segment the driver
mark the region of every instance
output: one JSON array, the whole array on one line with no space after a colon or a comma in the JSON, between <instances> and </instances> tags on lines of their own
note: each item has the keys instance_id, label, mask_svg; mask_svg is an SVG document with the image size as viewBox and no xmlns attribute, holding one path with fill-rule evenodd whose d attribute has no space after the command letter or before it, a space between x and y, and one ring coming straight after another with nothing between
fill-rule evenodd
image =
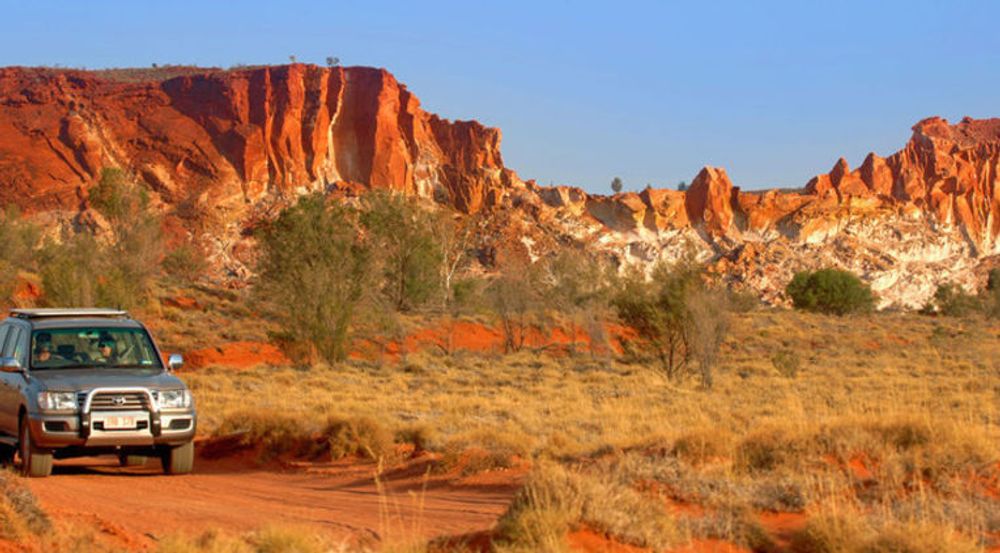
<instances>
[{"instance_id":1,"label":"driver","mask_svg":"<svg viewBox=\"0 0 1000 553\"><path fill-rule=\"evenodd\" d=\"M50 342L40 342L36 345L32 362L35 366L48 364L47 363L52 360L52 346Z\"/></svg>"},{"instance_id":2,"label":"driver","mask_svg":"<svg viewBox=\"0 0 1000 553\"><path fill-rule=\"evenodd\" d=\"M40 332L35 336L33 353L32 364L43 363L47 363L53 360L54 347L53 347L51 334L47 332Z\"/></svg>"}]
</instances>

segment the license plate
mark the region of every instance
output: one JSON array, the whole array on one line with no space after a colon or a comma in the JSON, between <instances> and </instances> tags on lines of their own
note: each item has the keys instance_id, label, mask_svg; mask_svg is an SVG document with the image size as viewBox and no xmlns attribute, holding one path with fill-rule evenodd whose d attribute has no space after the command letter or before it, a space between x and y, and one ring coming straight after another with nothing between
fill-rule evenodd
<instances>
[{"instance_id":1,"label":"license plate","mask_svg":"<svg viewBox=\"0 0 1000 553\"><path fill-rule=\"evenodd\" d=\"M136 416L107 416L103 418L104 424L104 430L136 429Z\"/></svg>"}]
</instances>

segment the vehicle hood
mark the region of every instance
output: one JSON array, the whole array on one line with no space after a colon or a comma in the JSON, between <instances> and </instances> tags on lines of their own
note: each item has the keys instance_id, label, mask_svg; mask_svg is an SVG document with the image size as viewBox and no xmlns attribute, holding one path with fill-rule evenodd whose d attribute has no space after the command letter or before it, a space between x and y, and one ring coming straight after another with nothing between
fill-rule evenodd
<instances>
[{"instance_id":1,"label":"vehicle hood","mask_svg":"<svg viewBox=\"0 0 1000 553\"><path fill-rule=\"evenodd\" d=\"M83 391L101 387L142 387L150 389L176 389L185 387L182 381L172 374L160 369L48 369L42 370L30 371L30 377L39 388L60 391Z\"/></svg>"}]
</instances>

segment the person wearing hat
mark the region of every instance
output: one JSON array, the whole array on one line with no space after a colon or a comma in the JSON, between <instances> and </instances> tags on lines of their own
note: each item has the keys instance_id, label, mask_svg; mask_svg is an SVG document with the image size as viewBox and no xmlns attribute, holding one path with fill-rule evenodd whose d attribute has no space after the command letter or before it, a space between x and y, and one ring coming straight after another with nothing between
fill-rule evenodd
<instances>
[{"instance_id":1,"label":"person wearing hat","mask_svg":"<svg viewBox=\"0 0 1000 553\"><path fill-rule=\"evenodd\" d=\"M33 367L41 364L44 366L53 360L54 347L52 343L52 337L50 333L46 332L41 332L35 335L32 362Z\"/></svg>"},{"instance_id":2,"label":"person wearing hat","mask_svg":"<svg viewBox=\"0 0 1000 553\"><path fill-rule=\"evenodd\" d=\"M51 342L39 341L36 345L34 352L32 363L33 366L47 366L51 360L52 362L52 346Z\"/></svg>"},{"instance_id":3,"label":"person wearing hat","mask_svg":"<svg viewBox=\"0 0 1000 553\"><path fill-rule=\"evenodd\" d=\"M109 336L101 338L98 344L97 352L98 356L94 361L110 365L118 364L119 360L119 357L116 350L116 342Z\"/></svg>"}]
</instances>

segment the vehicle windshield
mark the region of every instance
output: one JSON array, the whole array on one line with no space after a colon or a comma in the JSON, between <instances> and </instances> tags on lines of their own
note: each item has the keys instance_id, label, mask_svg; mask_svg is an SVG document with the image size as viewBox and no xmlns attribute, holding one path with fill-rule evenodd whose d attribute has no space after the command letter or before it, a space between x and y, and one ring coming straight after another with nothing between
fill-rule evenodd
<instances>
[{"instance_id":1,"label":"vehicle windshield","mask_svg":"<svg viewBox=\"0 0 1000 553\"><path fill-rule=\"evenodd\" d=\"M37 330L32 333L31 356L31 368L36 370L78 368L163 368L146 330L139 328L119 328L79 327Z\"/></svg>"}]
</instances>

